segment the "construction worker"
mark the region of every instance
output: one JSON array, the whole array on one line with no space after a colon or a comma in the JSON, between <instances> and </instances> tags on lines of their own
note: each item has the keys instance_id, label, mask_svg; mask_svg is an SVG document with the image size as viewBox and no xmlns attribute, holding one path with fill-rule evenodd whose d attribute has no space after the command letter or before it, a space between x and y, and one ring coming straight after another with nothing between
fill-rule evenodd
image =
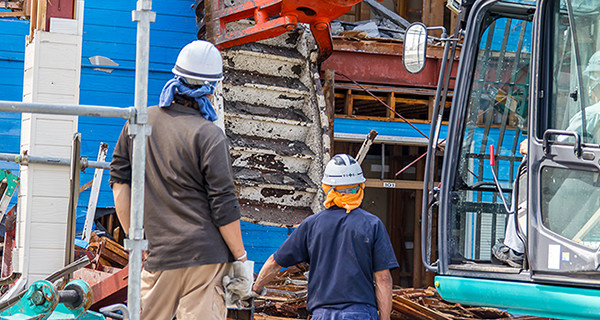
<instances>
[{"instance_id":1,"label":"construction worker","mask_svg":"<svg viewBox=\"0 0 600 320\"><path fill-rule=\"evenodd\" d=\"M519 188L519 195L517 199L518 208L516 213L510 214L507 220L505 232L505 236L502 242L496 243L492 248L492 262L496 264L505 264L515 268L523 268L524 254L525 250L523 241L518 235L514 217L513 214L517 214L521 218L525 214L526 216L527 204L526 196L527 192L527 166L522 174L521 172L514 183L520 183ZM528 140L524 139L520 144L519 152L524 156L527 156ZM527 235L527 227L520 218L519 228L524 233L522 234Z\"/></svg>"},{"instance_id":2,"label":"construction worker","mask_svg":"<svg viewBox=\"0 0 600 320\"><path fill-rule=\"evenodd\" d=\"M585 110L586 129L585 136L582 136L582 142L598 144L600 143L600 51L596 51L590 58L588 64L584 70L584 82L587 86L588 103L591 104ZM582 112L578 111L569 121L569 125L565 130L570 131L574 131L582 134ZM559 137L558 140L564 139L566 137Z\"/></svg>"},{"instance_id":3,"label":"construction worker","mask_svg":"<svg viewBox=\"0 0 600 320\"><path fill-rule=\"evenodd\" d=\"M240 230L240 208L235 192L227 137L213 122L218 118L210 100L217 82L222 80L222 59L219 50L209 42L197 40L186 45L180 52L173 70L175 77L167 82L161 93L159 106L148 107L148 119L152 132L147 141L145 178L144 219L145 234L148 241L148 253L142 273L141 293L142 319L156 320L189 319L227 319L223 278L232 286L230 294L248 298L251 294L252 270L247 270L246 256ZM121 133L113 155L110 183L113 189L117 214L124 230L129 230L132 139L128 135L127 123ZM234 273L231 277L226 277L232 268Z\"/></svg>"},{"instance_id":4,"label":"construction worker","mask_svg":"<svg viewBox=\"0 0 600 320\"><path fill-rule=\"evenodd\" d=\"M383 223L374 215L360 208L363 197L365 177L359 164L350 155L340 154L333 157L326 166L322 186L326 194L326 199L324 204L327 209L306 218L273 255L270 256L262 268L253 287L255 293L260 293L282 267L288 267L303 262L310 262L310 272L308 278L307 310L312 313L312 320L357 319L366 320L379 319L390 320L392 279L389 270L398 266L390 241Z\"/></svg>"},{"instance_id":5,"label":"construction worker","mask_svg":"<svg viewBox=\"0 0 600 320\"><path fill-rule=\"evenodd\" d=\"M600 143L600 51L597 51L591 56L583 73L585 82L587 86L588 101L591 105L585 108L586 126L586 136L581 138L586 142L590 142L596 144ZM502 243L498 243L492 247L493 262L499 262L517 268L523 267L523 262L525 249L523 240L518 236L513 216L510 216L507 222L505 237ZM582 112L579 111L569 119L568 126L565 130L582 134ZM520 143L520 153L526 156L528 151L528 140L526 139ZM518 198L519 206L518 211L526 211L527 199ZM581 205L586 201L574 195L573 197L568 197L573 203L574 208L576 203ZM558 142L569 142L573 138L563 135L556 138ZM527 227L519 222L519 227L525 236L527 236ZM561 188L566 189L570 187L571 181L565 180ZM578 230L568 230L560 235L567 236ZM575 216L569 216L569 219L575 219ZM524 186L526 189L526 182Z\"/></svg>"}]
</instances>

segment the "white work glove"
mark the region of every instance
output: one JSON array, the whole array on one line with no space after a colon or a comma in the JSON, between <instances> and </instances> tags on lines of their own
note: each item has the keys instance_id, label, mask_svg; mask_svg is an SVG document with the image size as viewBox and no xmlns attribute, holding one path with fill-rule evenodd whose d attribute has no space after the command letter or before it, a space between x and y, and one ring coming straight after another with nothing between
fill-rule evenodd
<instances>
[{"instance_id":1,"label":"white work glove","mask_svg":"<svg viewBox=\"0 0 600 320\"><path fill-rule=\"evenodd\" d=\"M250 305L249 299L252 298L253 272L254 266L254 261L247 260L244 262L237 261L232 263L232 267L228 275L223 276L223 285L225 289L226 299L227 305L236 305L238 308L249 307Z\"/></svg>"}]
</instances>

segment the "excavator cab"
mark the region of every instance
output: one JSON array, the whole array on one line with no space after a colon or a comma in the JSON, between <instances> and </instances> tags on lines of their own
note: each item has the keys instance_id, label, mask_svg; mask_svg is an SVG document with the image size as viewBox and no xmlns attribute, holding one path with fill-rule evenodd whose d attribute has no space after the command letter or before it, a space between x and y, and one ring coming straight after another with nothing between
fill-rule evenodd
<instances>
[{"instance_id":1,"label":"excavator cab","mask_svg":"<svg viewBox=\"0 0 600 320\"><path fill-rule=\"evenodd\" d=\"M444 299L464 304L504 308L511 312L568 319L598 319L600 312L600 93L596 93L600 70L600 39L600 3L596 0L554 0L528 1L480 0L462 7L463 28L446 42L454 47L460 34L464 35L449 121L447 141L438 141L442 108L436 107L432 123L426 168L422 221L424 265L437 274L435 285ZM407 70L421 70L425 46L419 45L428 39L421 26L407 29L404 58ZM522 260L512 265L495 263L492 247L504 244L520 243ZM444 152L442 167L434 170L436 152ZM441 77L439 92L447 92L448 79ZM437 235L431 233L433 223L437 225ZM525 147L522 154L519 149L522 142Z\"/></svg>"}]
</instances>

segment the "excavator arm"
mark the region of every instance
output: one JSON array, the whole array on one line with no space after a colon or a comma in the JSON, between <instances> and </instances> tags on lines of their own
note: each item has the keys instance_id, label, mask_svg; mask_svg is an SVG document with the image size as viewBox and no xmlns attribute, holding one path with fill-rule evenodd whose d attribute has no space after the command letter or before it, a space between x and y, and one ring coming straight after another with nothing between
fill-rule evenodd
<instances>
[{"instance_id":1,"label":"excavator arm","mask_svg":"<svg viewBox=\"0 0 600 320\"><path fill-rule=\"evenodd\" d=\"M332 44L330 23L350 10L352 6L362 1L360 0L253 0L231 7L225 8L222 0L205 0L206 24L207 38L216 45L219 49L223 49L278 36L296 27L299 22L309 24L319 49L318 61L322 62L332 54ZM255 22L253 26L240 30L228 31L226 26L228 23L249 18L253 18Z\"/></svg>"}]
</instances>

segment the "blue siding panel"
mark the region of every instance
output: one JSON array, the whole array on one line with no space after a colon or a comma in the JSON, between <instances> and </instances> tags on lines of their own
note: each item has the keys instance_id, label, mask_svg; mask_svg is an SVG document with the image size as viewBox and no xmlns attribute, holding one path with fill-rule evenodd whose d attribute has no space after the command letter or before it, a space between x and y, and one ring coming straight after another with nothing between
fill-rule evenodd
<instances>
[{"instance_id":1,"label":"blue siding panel","mask_svg":"<svg viewBox=\"0 0 600 320\"><path fill-rule=\"evenodd\" d=\"M343 133L367 135L371 129L376 130L380 136L410 137L413 138L424 138L421 134L407 123L395 121L388 121L366 120L342 118L334 118L334 129L336 133ZM430 124L414 123L412 124L428 136L430 129ZM442 125L440 132L440 139L445 139L447 135L447 125Z\"/></svg>"},{"instance_id":2,"label":"blue siding panel","mask_svg":"<svg viewBox=\"0 0 600 320\"><path fill-rule=\"evenodd\" d=\"M259 272L262 267L269 256L275 252L279 247L288 237L294 229L288 228L259 225L242 221L241 224L242 232L242 236L248 256L248 259L255 261L255 272Z\"/></svg>"},{"instance_id":3,"label":"blue siding panel","mask_svg":"<svg viewBox=\"0 0 600 320\"><path fill-rule=\"evenodd\" d=\"M123 107L132 106L134 102L136 23L131 20L131 11L135 9L135 2L90 0L85 3L81 82L80 89L80 103ZM148 88L149 97L147 102L151 105L158 103L158 97L165 82L174 76L169 72L181 47L196 39L195 15L193 7L194 1L163 1L153 1L153 11L157 12L156 22L151 24L150 45L150 70ZM125 121L121 119L82 118L79 123L79 130L82 134L82 155L95 160L100 142L109 143L108 160L112 159L112 152ZM97 55L108 57L120 65L110 73L94 70L87 58ZM108 172L105 172L97 207L114 206L112 195L108 182ZM79 205L80 211L84 212L89 198L89 190L80 195ZM81 180L82 184L93 178L93 170L88 169L89 173L83 174Z\"/></svg>"},{"instance_id":4,"label":"blue siding panel","mask_svg":"<svg viewBox=\"0 0 600 320\"><path fill-rule=\"evenodd\" d=\"M131 19L131 11L135 9L135 2L116 0L89 0L85 3L80 100L80 104L115 106L125 107L134 105L134 94L136 25ZM196 38L196 25L193 0L154 0L152 10L157 12L156 22L151 25L150 46L150 69L148 89L148 105L157 104L160 92L165 82L174 76L170 71L175 61L180 48ZM3 89L0 95L0 100L22 101L23 66L25 38L29 31L29 21L0 19L0 71L0 85ZM107 161L111 161L113 150L125 120L107 118L79 117L79 130L82 135L82 155L96 161L100 141L109 144ZM287 238L292 229L265 226L242 222L242 231L249 258L256 261L255 271L259 271L265 261ZM20 114L0 113L0 152L18 153L20 144ZM96 55L101 55L112 59L119 64L111 74L94 70L88 58ZM111 190L108 184L109 172L105 170L97 207L114 207ZM77 232L82 230L90 194L90 189L80 194L77 212ZM94 169L87 169L81 175L81 185L93 179ZM0 169L9 169L18 174L18 165L14 163L0 162ZM13 197L14 203L17 197Z\"/></svg>"},{"instance_id":5,"label":"blue siding panel","mask_svg":"<svg viewBox=\"0 0 600 320\"><path fill-rule=\"evenodd\" d=\"M2 90L0 94L0 100L17 101L22 101L22 90L24 63L24 52L25 38L29 31L29 21L23 21L15 19L0 19L0 63L0 86ZM20 147L20 126L21 115L16 113L0 113L0 152L5 153L19 153ZM0 169L9 170L15 175L19 175L19 165L15 163L0 161ZM15 195L11 200L10 206L16 204L17 196Z\"/></svg>"}]
</instances>

